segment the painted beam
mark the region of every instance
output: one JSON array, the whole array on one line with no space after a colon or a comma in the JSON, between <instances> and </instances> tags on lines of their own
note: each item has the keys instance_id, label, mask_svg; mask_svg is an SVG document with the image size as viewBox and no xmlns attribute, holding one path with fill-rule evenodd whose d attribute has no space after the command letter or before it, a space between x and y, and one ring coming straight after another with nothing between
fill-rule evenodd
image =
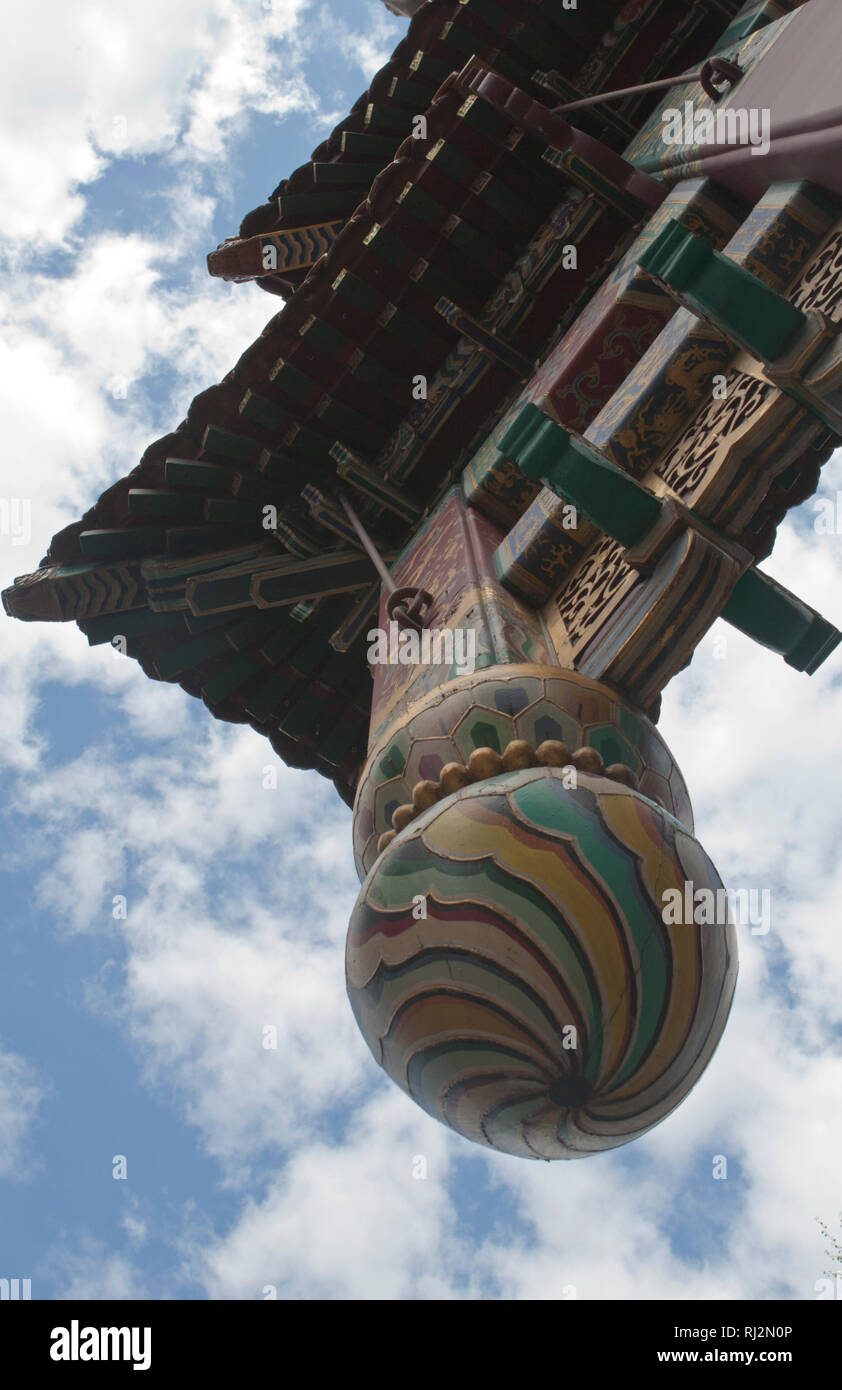
<instances>
[{"instance_id":1,"label":"painted beam","mask_svg":"<svg viewBox=\"0 0 842 1390\"><path fill-rule=\"evenodd\" d=\"M354 644L375 622L379 607L380 587L379 582L368 587L354 603L340 625L329 638L330 647L338 653L346 653Z\"/></svg>"},{"instance_id":2,"label":"painted beam","mask_svg":"<svg viewBox=\"0 0 842 1390\"><path fill-rule=\"evenodd\" d=\"M331 446L330 454L336 463L338 476L369 498L409 523L414 524L422 514L422 507L411 500L403 490L397 487L338 441Z\"/></svg>"},{"instance_id":3,"label":"painted beam","mask_svg":"<svg viewBox=\"0 0 842 1390\"><path fill-rule=\"evenodd\" d=\"M210 276L228 281L241 282L312 266L332 244L344 225L344 220L329 220L247 238L231 238L206 257ZM342 168L347 166L329 164L328 168Z\"/></svg>"},{"instance_id":4,"label":"painted beam","mask_svg":"<svg viewBox=\"0 0 842 1390\"><path fill-rule=\"evenodd\" d=\"M531 405L518 418L515 445L505 442L506 452L529 478L539 480L579 509L586 518L633 553L625 557L630 564L639 563L651 572L666 544L681 528L696 530L730 559L737 548L734 542L675 500L658 498L581 439L574 438ZM720 615L758 642L781 655L791 666L812 674L842 640L842 634L816 612L767 575L749 565L739 577Z\"/></svg>"},{"instance_id":5,"label":"painted beam","mask_svg":"<svg viewBox=\"0 0 842 1390\"><path fill-rule=\"evenodd\" d=\"M461 335L469 339L486 354L509 369L520 378L529 378L535 370L536 363L496 336L494 331L484 326L448 299L443 297L435 303L436 311L441 314L445 321Z\"/></svg>"},{"instance_id":6,"label":"painted beam","mask_svg":"<svg viewBox=\"0 0 842 1390\"><path fill-rule=\"evenodd\" d=\"M263 608L289 606L329 594L351 592L371 582L373 569L369 558L359 551L343 551L305 557L279 555L241 566L229 567L189 579L184 587L190 611L198 615L252 606Z\"/></svg>"},{"instance_id":7,"label":"painted beam","mask_svg":"<svg viewBox=\"0 0 842 1390\"><path fill-rule=\"evenodd\" d=\"M670 222L641 257L640 266L668 290L679 303L722 333L729 342L743 348L762 363L769 380L813 413L829 429L842 436L842 395L839 384L842 373L842 324L823 313L802 310L731 257L714 250L705 239Z\"/></svg>"},{"instance_id":8,"label":"painted beam","mask_svg":"<svg viewBox=\"0 0 842 1390\"><path fill-rule=\"evenodd\" d=\"M640 266L666 288L685 308L711 322L730 340L764 362L772 362L788 353L808 327L807 315L727 255L715 250L708 239L692 232L673 219L660 233L639 258Z\"/></svg>"},{"instance_id":9,"label":"painted beam","mask_svg":"<svg viewBox=\"0 0 842 1390\"><path fill-rule=\"evenodd\" d=\"M32 574L20 577L2 593L3 606L8 615L23 621L72 621L104 614L126 614L126 610L137 610L143 605L143 590L140 564L90 562L73 565L50 565L41 567Z\"/></svg>"},{"instance_id":10,"label":"painted beam","mask_svg":"<svg viewBox=\"0 0 842 1390\"><path fill-rule=\"evenodd\" d=\"M511 430L502 436L498 446L505 456L514 460L527 478L541 482L569 502L601 531L629 547L639 544L659 520L662 505L659 499L580 438L571 435L533 406L527 406L521 412Z\"/></svg>"},{"instance_id":11,"label":"painted beam","mask_svg":"<svg viewBox=\"0 0 842 1390\"><path fill-rule=\"evenodd\" d=\"M664 184L638 169L597 139L570 125L549 107L537 101L526 92L472 58L457 76L456 85L467 96L473 94L485 101L519 128L545 144L544 159L600 201L635 220L641 215L660 206L668 192Z\"/></svg>"}]
</instances>

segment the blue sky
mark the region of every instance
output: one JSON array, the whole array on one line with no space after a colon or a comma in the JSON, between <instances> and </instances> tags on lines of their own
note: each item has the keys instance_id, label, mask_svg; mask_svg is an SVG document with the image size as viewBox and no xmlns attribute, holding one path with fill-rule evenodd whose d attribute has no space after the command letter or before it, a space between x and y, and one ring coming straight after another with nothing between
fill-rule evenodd
<instances>
[{"instance_id":1,"label":"blue sky","mask_svg":"<svg viewBox=\"0 0 842 1390\"><path fill-rule=\"evenodd\" d=\"M350 848L350 812L318 775L279 769L277 790L264 789L263 769L278 760L254 731L221 725L178 688L151 682L110 648L88 648L76 627L0 622L0 763L3 808L0 1006L0 1277L32 1278L34 1297L257 1298L443 1298L810 1297L828 1261L815 1217L834 1223L839 1207L842 982L839 725L842 721L842 659L837 655L811 680L719 623L666 694L661 726L690 784L699 835L728 885L772 889L772 930L765 938L740 928L741 974L726 1037L697 1089L670 1119L629 1148L574 1164L531 1164L476 1149L432 1122L379 1074L356 1030L344 992L343 939L357 889ZM2 496L31 502L31 537L0 536L0 579L35 569L51 537L137 461L146 444L178 423L194 393L222 377L278 306L259 290L210 280L204 256L312 150L360 93L406 27L373 0L323 4L150 0L145 6L47 3L13 10L0 149L4 202L0 393L5 442ZM817 530L814 500L786 523L766 569L842 626L842 536ZM827 467L820 496L842 494L842 465ZM712 1178L714 1155L728 1157L727 1180ZM278 1028L277 1050L261 1048L265 1026ZM126 1156L126 1180L112 1177L114 1155ZM127 899L125 921L112 915L116 895ZM427 1178L413 1178L416 1156L427 1158Z\"/></svg>"}]
</instances>

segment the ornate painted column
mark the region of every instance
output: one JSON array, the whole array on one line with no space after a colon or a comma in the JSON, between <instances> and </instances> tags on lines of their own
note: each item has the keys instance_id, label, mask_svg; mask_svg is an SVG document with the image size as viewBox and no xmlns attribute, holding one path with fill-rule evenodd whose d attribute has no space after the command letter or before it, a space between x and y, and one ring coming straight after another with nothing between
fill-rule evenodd
<instances>
[{"instance_id":1,"label":"ornate painted column","mask_svg":"<svg viewBox=\"0 0 842 1390\"><path fill-rule=\"evenodd\" d=\"M715 1050L728 1015L737 972L735 933L726 920L710 925L665 920L665 901L687 902L687 888L722 894L722 881L692 833L692 811L683 778L654 724L615 691L562 666L539 613L505 590L494 568L503 529L465 504L461 489L450 491L395 565L396 582L424 587L436 597L427 622L433 633L469 631L475 660L472 672L396 660L373 665L372 735L353 810L355 855L363 883L347 936L347 984L355 1016L374 1058L419 1105L467 1138L515 1155L543 1159L580 1157L628 1142L665 1117L687 1094Z\"/></svg>"}]
</instances>

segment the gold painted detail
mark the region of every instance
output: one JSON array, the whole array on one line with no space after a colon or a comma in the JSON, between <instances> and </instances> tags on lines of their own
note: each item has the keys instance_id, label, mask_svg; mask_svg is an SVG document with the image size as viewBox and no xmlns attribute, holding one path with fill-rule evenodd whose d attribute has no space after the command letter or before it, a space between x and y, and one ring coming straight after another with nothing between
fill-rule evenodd
<instances>
[{"instance_id":1,"label":"gold painted detail","mask_svg":"<svg viewBox=\"0 0 842 1390\"><path fill-rule=\"evenodd\" d=\"M581 650L604 623L606 614L620 596L632 588L637 581L637 574L624 560L624 545L605 535L584 558L556 599L558 612L565 626L567 637L574 651Z\"/></svg>"},{"instance_id":2,"label":"gold painted detail","mask_svg":"<svg viewBox=\"0 0 842 1390\"><path fill-rule=\"evenodd\" d=\"M791 295L792 302L801 309L822 311L832 319L842 318L842 224L834 230L805 271Z\"/></svg>"},{"instance_id":3,"label":"gold painted detail","mask_svg":"<svg viewBox=\"0 0 842 1390\"><path fill-rule=\"evenodd\" d=\"M673 492L689 501L710 476L713 469L724 463L736 440L745 438L766 413L770 400L779 393L768 381L748 375L733 366L725 375L722 398L712 398L701 409L658 469L658 474Z\"/></svg>"},{"instance_id":4,"label":"gold painted detail","mask_svg":"<svg viewBox=\"0 0 842 1390\"><path fill-rule=\"evenodd\" d=\"M606 768L598 750L591 746L582 746L571 753L567 745L560 740L546 740L535 749L525 740L512 740L501 754L489 747L476 748L471 755L467 765L455 762L449 763L442 768L438 782L427 780L420 781L413 787L413 801L397 807L392 816L393 829L385 832L379 837L377 846L378 854L419 815L443 798L453 794L469 784L475 784L504 774L540 766L561 768L572 767L577 772L605 776L633 789L637 787L637 776L625 764L615 763Z\"/></svg>"}]
</instances>

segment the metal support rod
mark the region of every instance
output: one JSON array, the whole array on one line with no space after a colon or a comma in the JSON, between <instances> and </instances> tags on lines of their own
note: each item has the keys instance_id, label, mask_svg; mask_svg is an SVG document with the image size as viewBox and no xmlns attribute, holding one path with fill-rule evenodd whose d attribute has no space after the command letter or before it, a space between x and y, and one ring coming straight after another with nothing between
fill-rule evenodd
<instances>
[{"instance_id":1,"label":"metal support rod","mask_svg":"<svg viewBox=\"0 0 842 1390\"><path fill-rule=\"evenodd\" d=\"M554 114L562 114L566 112L649 92L668 88L693 82L700 82L709 96L718 96L723 94L715 85L712 80L714 76L719 76L729 82L731 86L742 76L742 71L737 64L725 59L713 59L707 61L701 70L671 78L661 79L615 91L588 96L553 108Z\"/></svg>"},{"instance_id":2,"label":"metal support rod","mask_svg":"<svg viewBox=\"0 0 842 1390\"><path fill-rule=\"evenodd\" d=\"M641 94L650 91L664 89L681 84L701 80L701 71L674 78L657 80L649 83L585 97L554 108L554 112L559 114L569 111L621 99L629 96Z\"/></svg>"},{"instance_id":3,"label":"metal support rod","mask_svg":"<svg viewBox=\"0 0 842 1390\"><path fill-rule=\"evenodd\" d=\"M377 570L384 585L389 593L394 593L397 587L395 582L375 546L350 503L344 494L340 492L338 498L356 533L365 551Z\"/></svg>"}]
</instances>

